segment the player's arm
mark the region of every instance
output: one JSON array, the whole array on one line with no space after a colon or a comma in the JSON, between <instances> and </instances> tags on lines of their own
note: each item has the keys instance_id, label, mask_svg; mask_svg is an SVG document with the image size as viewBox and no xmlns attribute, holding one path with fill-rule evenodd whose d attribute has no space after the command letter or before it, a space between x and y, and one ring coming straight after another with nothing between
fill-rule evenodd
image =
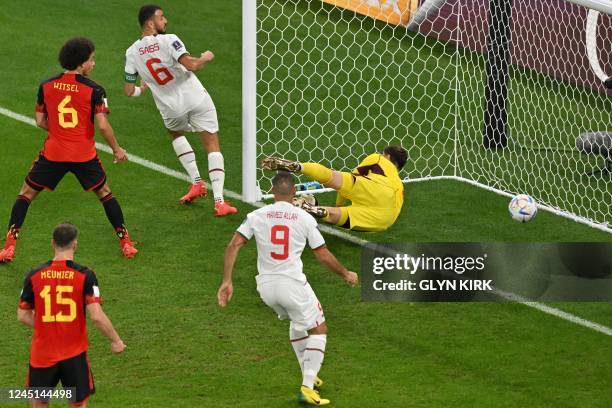
<instances>
[{"instance_id":1,"label":"player's arm","mask_svg":"<svg viewBox=\"0 0 612 408\"><path fill-rule=\"evenodd\" d=\"M214 55L211 51L203 52L199 58L192 57L190 54L186 53L179 57L178 62L184 66L187 70L192 71L198 71L203 68L206 63L214 59Z\"/></svg>"},{"instance_id":2,"label":"player's arm","mask_svg":"<svg viewBox=\"0 0 612 408\"><path fill-rule=\"evenodd\" d=\"M40 128L45 129L43 130L48 130L48 123L47 114L44 112L37 112L39 111L35 112L35 117L36 125Z\"/></svg>"},{"instance_id":3,"label":"player's arm","mask_svg":"<svg viewBox=\"0 0 612 408\"><path fill-rule=\"evenodd\" d=\"M318 262L327 267L331 271L337 274L343 278L346 282L352 286L355 286L358 282L358 275L354 272L350 271L340 263L334 255L329 251L325 245L320 247L313 250L313 252Z\"/></svg>"},{"instance_id":4,"label":"player's arm","mask_svg":"<svg viewBox=\"0 0 612 408\"><path fill-rule=\"evenodd\" d=\"M35 110L35 121L37 126L45 130L48 130L48 125L47 114L44 97L44 92L42 84L38 89L37 100Z\"/></svg>"},{"instance_id":5,"label":"player's arm","mask_svg":"<svg viewBox=\"0 0 612 408\"><path fill-rule=\"evenodd\" d=\"M114 131L112 127L109 122L105 113L97 113L95 116L95 121L97 125L98 129L108 144L111 148L115 157L115 162L127 161L127 155L124 149L119 145L115 136Z\"/></svg>"},{"instance_id":6,"label":"player's arm","mask_svg":"<svg viewBox=\"0 0 612 408\"><path fill-rule=\"evenodd\" d=\"M126 55L124 73L125 73L124 80L124 94L129 97L137 97L141 95L148 87L145 82L141 80L140 86L135 86L138 78L138 72L130 54L129 53L129 49Z\"/></svg>"},{"instance_id":7,"label":"player's arm","mask_svg":"<svg viewBox=\"0 0 612 408\"><path fill-rule=\"evenodd\" d=\"M136 84L135 83L125 82L124 85L124 94L129 97L135 97L140 96L147 88L148 90L148 85L142 80L141 79L140 86L136 86Z\"/></svg>"},{"instance_id":8,"label":"player's arm","mask_svg":"<svg viewBox=\"0 0 612 408\"><path fill-rule=\"evenodd\" d=\"M233 293L232 277L234 265L241 247L248 242L240 233L236 232L227 246L225 251L224 260L224 264L223 281L218 291L218 302L221 307L225 307L231 298Z\"/></svg>"},{"instance_id":9,"label":"player's arm","mask_svg":"<svg viewBox=\"0 0 612 408\"><path fill-rule=\"evenodd\" d=\"M34 310L32 309L24 309L20 307L17 310L17 319L24 324L30 327L34 328Z\"/></svg>"},{"instance_id":10,"label":"player's arm","mask_svg":"<svg viewBox=\"0 0 612 408\"><path fill-rule=\"evenodd\" d=\"M115 353L123 352L126 347L113 326L112 323L102 309L101 305L98 303L91 303L87 305L87 312L90 319L99 331L107 337L111 342L111 351Z\"/></svg>"},{"instance_id":11,"label":"player's arm","mask_svg":"<svg viewBox=\"0 0 612 408\"><path fill-rule=\"evenodd\" d=\"M20 299L17 311L17 319L24 324L28 326L33 328L35 319L34 310L34 297L33 286L29 275L25 279L23 288L20 297Z\"/></svg>"}]
</instances>

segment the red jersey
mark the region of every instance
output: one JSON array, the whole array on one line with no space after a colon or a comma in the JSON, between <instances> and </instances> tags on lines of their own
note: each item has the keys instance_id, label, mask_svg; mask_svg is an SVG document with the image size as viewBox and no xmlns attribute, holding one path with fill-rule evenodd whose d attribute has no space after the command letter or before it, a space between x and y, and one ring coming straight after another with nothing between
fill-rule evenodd
<instances>
[{"instance_id":1,"label":"red jersey","mask_svg":"<svg viewBox=\"0 0 612 408\"><path fill-rule=\"evenodd\" d=\"M42 83L39 88L37 100L36 111L47 114L48 126L48 134L42 153L47 160L62 162L86 162L96 157L96 153L94 137L94 116L98 113L108 113L105 90L93 81L79 74L71 74L63 73Z\"/></svg>"},{"instance_id":2,"label":"red jersey","mask_svg":"<svg viewBox=\"0 0 612 408\"><path fill-rule=\"evenodd\" d=\"M32 270L26 278L22 292L19 307L23 309L35 309L35 322L31 348L30 366L40 368L49 367L59 362L73 357L82 353L88 349L88 340L86 326L86 305L92 303L101 303L101 299L96 276L92 271L71 261L49 261Z\"/></svg>"}]
</instances>

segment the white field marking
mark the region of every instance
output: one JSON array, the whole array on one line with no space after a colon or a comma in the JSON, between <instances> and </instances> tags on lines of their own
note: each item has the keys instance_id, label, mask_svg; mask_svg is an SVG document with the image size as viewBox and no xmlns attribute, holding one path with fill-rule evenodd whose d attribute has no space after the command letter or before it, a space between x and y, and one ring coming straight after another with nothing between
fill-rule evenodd
<instances>
[{"instance_id":1,"label":"white field marking","mask_svg":"<svg viewBox=\"0 0 612 408\"><path fill-rule=\"evenodd\" d=\"M402 179L402 182L406 184L411 184L439 180L450 180L463 182L494 193L500 195L512 198L514 194L486 185L476 181L457 176L434 176L430 177L426 177L409 179L407 178ZM602 223L596 222L587 218L581 217L554 207L537 203L538 209L549 212L556 215L607 233L612 234L612 228L609 223ZM305 194L316 194L334 191L330 188L325 188L321 189L309 190L298 192L298 195ZM271 194L265 194L261 199L270 199L274 196Z\"/></svg>"},{"instance_id":2,"label":"white field marking","mask_svg":"<svg viewBox=\"0 0 612 408\"><path fill-rule=\"evenodd\" d=\"M508 300L523 304L530 307L534 308L543 312L560 318L610 336L612 336L612 329L603 325L596 323L590 321L566 312L556 308L551 307L541 303L532 301L524 297L508 292L503 291L499 289L493 289L495 294Z\"/></svg>"},{"instance_id":3,"label":"white field marking","mask_svg":"<svg viewBox=\"0 0 612 408\"><path fill-rule=\"evenodd\" d=\"M608 223L600 223L581 217L575 215L559 209L541 204L537 204L538 208L564 218L571 219L571 220L601 231L612 234L612 229ZM503 196L512 198L515 195L483 184L476 181L460 177L448 177L451 179L469 184Z\"/></svg>"},{"instance_id":4,"label":"white field marking","mask_svg":"<svg viewBox=\"0 0 612 408\"><path fill-rule=\"evenodd\" d=\"M508 300L513 301L538 310L548 314L573 323L607 335L612 337L612 329L549 306L538 302L531 301L521 296L496 289L493 293ZM155 171L183 181L190 182L190 178L185 174L142 158L133 154L129 154L129 160L134 163L138 164ZM320 229L328 234L338 237L360 246L364 246L368 241L325 225L320 225ZM13 112L0 106L0 114L30 125L36 127L35 119ZM106 153L112 154L112 150L106 144L96 143L97 149ZM241 201L241 195L229 190L224 190L224 194L228 197ZM260 202L251 204L257 207L261 207L266 204Z\"/></svg>"}]
</instances>

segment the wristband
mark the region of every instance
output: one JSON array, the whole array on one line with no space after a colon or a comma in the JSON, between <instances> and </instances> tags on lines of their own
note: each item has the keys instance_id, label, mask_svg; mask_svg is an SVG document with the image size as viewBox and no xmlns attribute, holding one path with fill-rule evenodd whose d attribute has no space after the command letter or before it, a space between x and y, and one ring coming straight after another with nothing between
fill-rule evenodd
<instances>
[{"instance_id":1,"label":"wristband","mask_svg":"<svg viewBox=\"0 0 612 408\"><path fill-rule=\"evenodd\" d=\"M141 95L142 91L141 87L137 86L136 86L132 95L130 96L133 97L137 97Z\"/></svg>"}]
</instances>

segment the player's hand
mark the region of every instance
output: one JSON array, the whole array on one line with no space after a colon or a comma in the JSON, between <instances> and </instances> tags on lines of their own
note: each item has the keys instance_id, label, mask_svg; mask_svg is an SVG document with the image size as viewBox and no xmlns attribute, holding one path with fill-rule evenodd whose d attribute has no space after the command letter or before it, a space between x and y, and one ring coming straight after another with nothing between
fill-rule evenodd
<instances>
[{"instance_id":1,"label":"player's hand","mask_svg":"<svg viewBox=\"0 0 612 408\"><path fill-rule=\"evenodd\" d=\"M354 272L350 271L349 270L345 276L343 277L346 283L347 282L351 287L355 287L357 285L358 281L358 274Z\"/></svg>"},{"instance_id":2,"label":"player's hand","mask_svg":"<svg viewBox=\"0 0 612 408\"><path fill-rule=\"evenodd\" d=\"M233 293L233 287L232 282L223 282L219 289L217 294L219 306L223 307L227 306L227 304L232 297Z\"/></svg>"},{"instance_id":3,"label":"player's hand","mask_svg":"<svg viewBox=\"0 0 612 408\"><path fill-rule=\"evenodd\" d=\"M115 341L114 340L111 344L111 351L114 353L122 353L125 349L127 347L123 342L122 340Z\"/></svg>"},{"instance_id":4,"label":"player's hand","mask_svg":"<svg viewBox=\"0 0 612 408\"><path fill-rule=\"evenodd\" d=\"M119 147L115 150L113 150L114 158L114 163L118 163L123 162L128 160L128 157L126 152L123 148Z\"/></svg>"},{"instance_id":5,"label":"player's hand","mask_svg":"<svg viewBox=\"0 0 612 408\"><path fill-rule=\"evenodd\" d=\"M214 53L208 50L203 53L202 53L200 58L204 61L207 62L212 61L214 58Z\"/></svg>"}]
</instances>

